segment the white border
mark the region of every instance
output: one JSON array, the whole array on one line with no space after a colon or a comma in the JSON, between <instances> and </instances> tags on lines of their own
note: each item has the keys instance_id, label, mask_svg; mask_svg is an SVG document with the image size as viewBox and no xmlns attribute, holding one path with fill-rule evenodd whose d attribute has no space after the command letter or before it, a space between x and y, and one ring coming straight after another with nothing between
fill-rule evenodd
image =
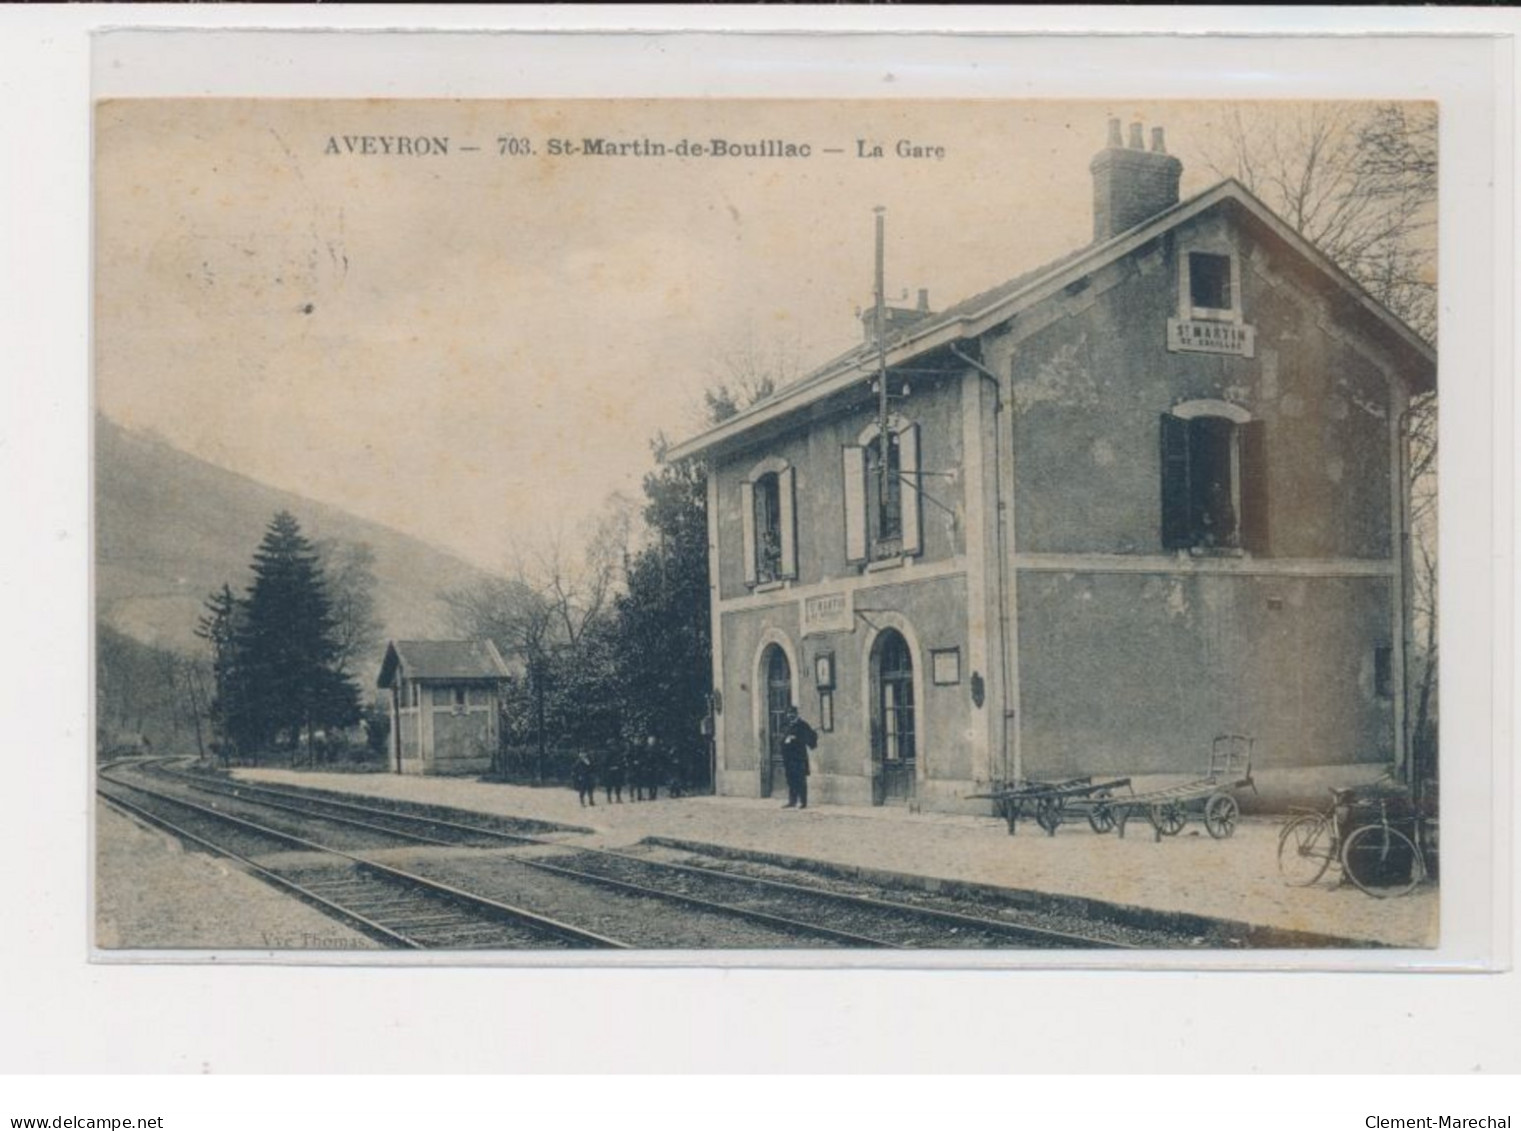
<instances>
[{"instance_id":1,"label":"white border","mask_svg":"<svg viewBox=\"0 0 1521 1131\"><path fill-rule=\"evenodd\" d=\"M704 38L698 43L644 34L609 67L606 43L587 36L536 36L529 43L433 36L357 36L336 53L329 36L301 35L261 43L257 88L199 35L167 55L132 35L102 57L96 93L388 95L776 94L905 97L1246 97L1442 97L1445 163L1466 173L1444 185L1444 483L1467 488L1444 499L1446 586L1444 701L1447 750L1509 749L1513 395L1508 383L1466 375L1509 372L1514 53L1509 42L1437 42L1417 34L1445 28L1513 30L1514 15L1415 10L973 10L585 10L190 8L9 9L0 55L9 161L2 243L14 249L2 300L12 414L0 423L0 463L17 519L0 586L7 599L6 717L12 742L4 796L26 802L0 825L6 908L26 908L0 937L0 995L13 1019L2 1035L7 1069L384 1071L537 1068L818 1069L810 1050L827 1049L827 1067L872 1070L1291 1069L1464 1071L1521 1067L1512 1018L1521 1014L1515 974L1431 979L1412 974L1355 976L921 972L362 970L90 967L83 950L87 853L80 837L88 713L77 680L87 649L87 345L81 332L88 280L89 29L128 23L218 26L688 26L880 28L1231 29L1262 35L1295 29L1355 31L1372 24L1413 38L1276 43L1266 39L1024 40L1002 60L983 38ZM1450 871L1444 879L1443 930L1481 931L1484 955L1511 953L1510 891L1475 892ZM1456 804L1477 813L1488 801L1504 833L1499 849L1513 865L1514 780L1503 758ZM1505 214L1495 217L1482 189L1492 174L1504 188ZM1500 915L1474 928L1472 910L1491 897ZM1494 96L1505 120L1485 125L1481 105ZM1229 1001L1229 1041L1214 1021ZM1444 848L1465 835L1449 822ZM1095 1006L1118 1021L1094 1025Z\"/></svg>"}]
</instances>

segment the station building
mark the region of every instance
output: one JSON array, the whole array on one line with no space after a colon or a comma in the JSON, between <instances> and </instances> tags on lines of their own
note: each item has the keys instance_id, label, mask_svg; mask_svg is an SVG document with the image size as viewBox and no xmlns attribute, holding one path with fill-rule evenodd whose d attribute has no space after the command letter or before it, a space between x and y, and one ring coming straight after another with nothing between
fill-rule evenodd
<instances>
[{"instance_id":1,"label":"station building","mask_svg":"<svg viewBox=\"0 0 1521 1131\"><path fill-rule=\"evenodd\" d=\"M501 699L510 672L500 653L489 640L460 641L393 641L388 644L377 683L390 693L392 768L397 773L424 774L479 774L490 770L499 743Z\"/></svg>"},{"instance_id":2,"label":"station building","mask_svg":"<svg viewBox=\"0 0 1521 1131\"><path fill-rule=\"evenodd\" d=\"M707 463L717 789L723 794L764 797L781 788L779 727L790 702L821 732L811 779L819 801L987 812L974 796L1001 782L1092 774L1199 774L1215 733L1254 735L1257 770L1407 759L1404 695L1408 624L1407 409L1413 396L1436 388L1434 350L1233 179L1180 201L1181 166L1161 134L1111 125L1108 143L1093 160L1094 240L1064 257L954 306L869 312L861 345L671 452ZM891 412L883 413L875 383L885 370Z\"/></svg>"}]
</instances>

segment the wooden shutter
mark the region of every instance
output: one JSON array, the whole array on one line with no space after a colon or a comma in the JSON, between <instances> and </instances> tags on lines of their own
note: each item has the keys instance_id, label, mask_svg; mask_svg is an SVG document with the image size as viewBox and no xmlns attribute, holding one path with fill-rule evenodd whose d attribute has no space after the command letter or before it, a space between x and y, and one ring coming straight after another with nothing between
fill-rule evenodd
<instances>
[{"instance_id":1,"label":"wooden shutter","mask_svg":"<svg viewBox=\"0 0 1521 1131\"><path fill-rule=\"evenodd\" d=\"M1194 545L1189 468L1189 421L1165 412L1160 418L1160 458L1161 530L1162 544L1165 549L1186 549Z\"/></svg>"},{"instance_id":2,"label":"wooden shutter","mask_svg":"<svg viewBox=\"0 0 1521 1131\"><path fill-rule=\"evenodd\" d=\"M748 481L740 483L740 504L743 534L742 547L745 585L754 586L757 582L756 563L756 539L754 493L754 485Z\"/></svg>"},{"instance_id":3,"label":"wooden shutter","mask_svg":"<svg viewBox=\"0 0 1521 1131\"><path fill-rule=\"evenodd\" d=\"M865 491L865 450L862 446L849 445L842 448L845 551L847 562L856 563L865 561L867 557L866 504Z\"/></svg>"},{"instance_id":4,"label":"wooden shutter","mask_svg":"<svg viewBox=\"0 0 1521 1131\"><path fill-rule=\"evenodd\" d=\"M907 555L920 554L922 546L922 530L920 496L921 479L919 461L919 425L915 422L898 434L902 540L902 552Z\"/></svg>"},{"instance_id":5,"label":"wooden shutter","mask_svg":"<svg viewBox=\"0 0 1521 1131\"><path fill-rule=\"evenodd\" d=\"M780 573L782 577L795 579L798 575L795 506L795 468L787 467L777 474L780 548Z\"/></svg>"},{"instance_id":6,"label":"wooden shutter","mask_svg":"<svg viewBox=\"0 0 1521 1131\"><path fill-rule=\"evenodd\" d=\"M1244 549L1255 554L1266 554L1269 549L1269 523L1268 472L1265 443L1265 424L1261 421L1249 421L1238 426L1240 449L1240 474L1239 495L1242 512L1240 516L1241 544Z\"/></svg>"}]
</instances>

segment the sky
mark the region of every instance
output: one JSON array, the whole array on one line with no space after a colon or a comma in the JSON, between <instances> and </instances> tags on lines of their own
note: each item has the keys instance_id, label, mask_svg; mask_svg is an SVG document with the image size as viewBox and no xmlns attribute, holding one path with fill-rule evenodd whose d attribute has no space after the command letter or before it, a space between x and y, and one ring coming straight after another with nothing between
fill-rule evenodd
<instances>
[{"instance_id":1,"label":"sky","mask_svg":"<svg viewBox=\"0 0 1521 1131\"><path fill-rule=\"evenodd\" d=\"M1168 150L1182 159L1184 197L1217 181L1205 155L1220 152L1223 103L899 102L528 102L201 100L104 101L96 110L95 392L97 407L116 420L232 470L409 532L493 570L550 539L574 540L617 490L637 499L657 432L679 440L700 430L700 399L737 352L796 357L804 372L860 340L857 312L872 302L875 205L886 207L888 299L909 302L925 287L936 310L1090 241L1090 159L1104 145L1108 118L1166 128ZM555 140L582 148L587 137L632 143L725 142L809 146L810 156L605 156L551 151ZM447 139L448 155L385 153L396 137Z\"/></svg>"}]
</instances>

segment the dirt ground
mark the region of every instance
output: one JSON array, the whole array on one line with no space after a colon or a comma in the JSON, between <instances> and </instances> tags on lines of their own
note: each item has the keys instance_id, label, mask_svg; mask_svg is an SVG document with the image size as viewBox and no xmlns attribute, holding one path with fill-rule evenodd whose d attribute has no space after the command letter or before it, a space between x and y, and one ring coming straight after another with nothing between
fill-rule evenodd
<instances>
[{"instance_id":1,"label":"dirt ground","mask_svg":"<svg viewBox=\"0 0 1521 1131\"><path fill-rule=\"evenodd\" d=\"M95 941L100 949L327 950L373 949L376 943L244 872L230 862L198 851L188 851L170 835L145 827L102 804L98 806Z\"/></svg>"},{"instance_id":2,"label":"dirt ground","mask_svg":"<svg viewBox=\"0 0 1521 1131\"><path fill-rule=\"evenodd\" d=\"M1439 892L1434 882L1403 898L1376 900L1350 885L1334 886L1335 868L1314 888L1290 888L1281 881L1276 864L1278 821L1245 817L1230 840L1214 841L1194 819L1179 835L1156 843L1145 819L1134 820L1124 838L1095 835L1084 822L1064 826L1051 838L1028 821L1010 838L1002 821L986 818L908 812L900 808L812 807L805 811L782 810L777 802L711 797L580 807L571 789L536 789L463 779L315 773L268 769L236 771L249 779L423 802L498 814L536 817L596 828L595 843L626 846L648 836L667 836L766 853L806 857L843 865L1093 898L1168 911L1186 912L1287 929L1347 937L1406 948L1437 946Z\"/></svg>"}]
</instances>

